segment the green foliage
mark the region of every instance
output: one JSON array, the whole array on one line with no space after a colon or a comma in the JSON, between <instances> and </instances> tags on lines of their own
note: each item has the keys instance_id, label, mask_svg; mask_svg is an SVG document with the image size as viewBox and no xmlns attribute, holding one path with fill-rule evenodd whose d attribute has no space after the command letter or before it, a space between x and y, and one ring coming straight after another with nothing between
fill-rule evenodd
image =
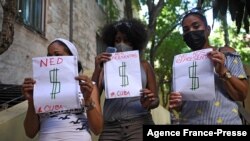
<instances>
[{"instance_id":1,"label":"green foliage","mask_svg":"<svg viewBox=\"0 0 250 141\"><path fill-rule=\"evenodd\" d=\"M173 32L169 37L165 39L161 46L159 48L156 53L155 61L156 63L155 72L159 81L160 89L160 93L163 106L166 107L167 105L168 99L167 101L168 93L169 93L171 89L172 77L172 68L174 56L177 54L180 54L186 47L186 46L182 39L182 35L177 31L178 32Z\"/></svg>"},{"instance_id":2,"label":"green foliage","mask_svg":"<svg viewBox=\"0 0 250 141\"><path fill-rule=\"evenodd\" d=\"M98 1L99 5L101 5L103 9L107 16L107 22L109 23L116 20L120 17L120 10L119 10L117 5L115 1L114 3L113 0L100 0Z\"/></svg>"},{"instance_id":3,"label":"green foliage","mask_svg":"<svg viewBox=\"0 0 250 141\"><path fill-rule=\"evenodd\" d=\"M155 67L156 71L156 72L160 75L158 76L165 75L164 79L168 81L171 80L171 72L173 60L175 55L178 54L182 53L185 48L186 48L186 44L184 43L182 39L182 35L178 32L173 32L169 37L165 39L161 46L159 48L156 53L155 61L157 62ZM166 73L163 73L164 72Z\"/></svg>"},{"instance_id":4,"label":"green foliage","mask_svg":"<svg viewBox=\"0 0 250 141\"><path fill-rule=\"evenodd\" d=\"M150 39L148 47L145 52L145 56L147 60L150 60L150 50L157 50L153 57L155 64L155 72L157 77L159 88L160 99L164 107L168 106L167 105L167 95L170 91L172 78L172 65L174 57L177 54L184 53L190 51L190 50L183 41L182 36L179 32L178 25L176 29L176 26L180 21L183 13L188 10L192 8L196 7L198 0L194 1L184 0L165 0L165 4L160 14L157 18L157 25L155 35ZM250 37L247 39L239 34L235 34L236 26L232 27L229 26L229 31L231 46L235 48L240 54L244 63L250 64ZM219 47L225 45L224 38L224 33L223 28L218 28L215 32L210 35L210 41L211 45ZM206 11L212 8L212 0L204 0L202 8ZM149 19L149 13L144 13L145 22ZM142 6L147 4L147 0L139 0ZM160 41L163 39L163 42ZM171 29L175 28L175 30Z\"/></svg>"},{"instance_id":5,"label":"green foliage","mask_svg":"<svg viewBox=\"0 0 250 141\"><path fill-rule=\"evenodd\" d=\"M165 107L167 107L168 98L168 94L170 90L172 78L172 66L174 55L181 53L186 46L182 39L182 34L181 36L180 32L175 30L176 26L178 25L180 21L180 17L179 10L183 8L180 7L181 3L181 0L169 0L167 4L165 4L160 14L161 15L157 17L157 22L156 31L154 36L150 42L151 43L149 47L150 48L147 48L145 56L149 61L149 53L153 48L153 50L157 48L154 59L155 65L155 72L156 74L159 87L159 93L161 98L161 103ZM160 41L163 40L162 42Z\"/></svg>"},{"instance_id":6,"label":"green foliage","mask_svg":"<svg viewBox=\"0 0 250 141\"><path fill-rule=\"evenodd\" d=\"M137 11L141 10L140 0L131 0L132 4L132 5Z\"/></svg>"},{"instance_id":7,"label":"green foliage","mask_svg":"<svg viewBox=\"0 0 250 141\"><path fill-rule=\"evenodd\" d=\"M228 27L229 35L230 47L233 47L241 56L241 60L242 58L243 63L250 64L250 38L245 38L248 36L243 32L242 32L239 34L236 33L236 26L234 25L232 25ZM222 28L217 28L214 33L210 36L211 45L218 47L221 47L225 45L224 40L224 30L223 32Z\"/></svg>"},{"instance_id":8,"label":"green foliage","mask_svg":"<svg viewBox=\"0 0 250 141\"><path fill-rule=\"evenodd\" d=\"M250 64L250 45L249 47L250 43L248 38L247 40L244 36L246 35L242 34L237 36L232 35L233 37L231 39L231 46L235 48L236 50L237 51L238 51L241 56L241 58L243 62L243 63Z\"/></svg>"}]
</instances>

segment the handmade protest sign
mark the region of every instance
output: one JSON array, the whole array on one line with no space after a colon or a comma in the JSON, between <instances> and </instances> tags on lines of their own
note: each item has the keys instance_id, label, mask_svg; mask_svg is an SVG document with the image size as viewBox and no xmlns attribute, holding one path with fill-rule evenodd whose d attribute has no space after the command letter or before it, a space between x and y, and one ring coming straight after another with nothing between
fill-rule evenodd
<instances>
[{"instance_id":1,"label":"handmade protest sign","mask_svg":"<svg viewBox=\"0 0 250 141\"><path fill-rule=\"evenodd\" d=\"M210 49L204 49L187 53L177 55L174 57L173 68L173 91L182 93L182 98L185 102L185 100L190 101L200 101L205 100L203 101L210 100L214 98L215 98L215 91L214 72L214 68L212 63L208 57L207 58L207 53L211 51L212 51L211 47Z\"/></svg>"},{"instance_id":2,"label":"handmade protest sign","mask_svg":"<svg viewBox=\"0 0 250 141\"><path fill-rule=\"evenodd\" d=\"M140 96L140 90L142 89L141 76L140 64L138 51L125 51L127 52L122 52L112 53L111 60L105 63L104 64L104 69L105 89L105 97L108 99L116 98L133 97Z\"/></svg>"},{"instance_id":3,"label":"handmade protest sign","mask_svg":"<svg viewBox=\"0 0 250 141\"><path fill-rule=\"evenodd\" d=\"M77 66L77 58L74 56L55 56L51 57L38 57L32 59L33 67L33 78L35 79L36 83L35 82L33 97L34 95L34 102L36 113L46 113L51 112L68 110L73 109L80 108L80 102L78 96L79 86L78 82L74 78L78 75Z\"/></svg>"}]
</instances>

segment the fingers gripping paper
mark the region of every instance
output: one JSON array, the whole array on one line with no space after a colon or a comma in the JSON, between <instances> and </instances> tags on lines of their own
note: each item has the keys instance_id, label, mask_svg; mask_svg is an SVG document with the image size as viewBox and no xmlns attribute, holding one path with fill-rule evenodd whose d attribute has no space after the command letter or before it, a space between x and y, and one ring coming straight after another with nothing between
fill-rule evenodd
<instances>
[{"instance_id":1,"label":"fingers gripping paper","mask_svg":"<svg viewBox=\"0 0 250 141\"><path fill-rule=\"evenodd\" d=\"M174 58L173 69L173 89L175 92L179 92L182 94L183 100L192 101L212 100L215 96L215 91L214 72L214 68L212 63L208 57L207 58L207 53L213 50L211 49L205 49L201 50L188 53L176 55Z\"/></svg>"},{"instance_id":2,"label":"fingers gripping paper","mask_svg":"<svg viewBox=\"0 0 250 141\"><path fill-rule=\"evenodd\" d=\"M105 89L105 97L108 99L116 98L131 97L140 96L140 90L142 89L141 74L140 66L139 55L138 51L129 51L125 52L121 52L113 53L112 54L111 60L105 63L104 65L104 69Z\"/></svg>"},{"instance_id":3,"label":"fingers gripping paper","mask_svg":"<svg viewBox=\"0 0 250 141\"><path fill-rule=\"evenodd\" d=\"M44 113L60 111L68 110L73 109L80 108L80 104L78 96L78 91L79 87L78 83L74 78L78 75L77 66L77 60L76 56L55 56L51 57L38 57L32 59L33 63L33 76L36 81L34 88L34 102L36 113Z\"/></svg>"}]
</instances>

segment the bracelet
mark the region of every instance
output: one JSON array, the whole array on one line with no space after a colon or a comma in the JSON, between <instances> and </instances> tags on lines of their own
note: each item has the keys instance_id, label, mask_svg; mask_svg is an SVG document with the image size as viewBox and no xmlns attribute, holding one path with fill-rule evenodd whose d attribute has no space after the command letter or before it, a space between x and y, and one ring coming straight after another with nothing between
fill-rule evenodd
<instances>
[{"instance_id":1,"label":"bracelet","mask_svg":"<svg viewBox=\"0 0 250 141\"><path fill-rule=\"evenodd\" d=\"M95 108L96 107L95 103L91 98L91 101L86 103L87 102L83 101L84 105L84 109L87 111L89 111Z\"/></svg>"},{"instance_id":2,"label":"bracelet","mask_svg":"<svg viewBox=\"0 0 250 141\"><path fill-rule=\"evenodd\" d=\"M224 72L222 76L220 76L221 79L225 81L231 78L232 76L230 72L229 71L225 71L227 72Z\"/></svg>"}]
</instances>

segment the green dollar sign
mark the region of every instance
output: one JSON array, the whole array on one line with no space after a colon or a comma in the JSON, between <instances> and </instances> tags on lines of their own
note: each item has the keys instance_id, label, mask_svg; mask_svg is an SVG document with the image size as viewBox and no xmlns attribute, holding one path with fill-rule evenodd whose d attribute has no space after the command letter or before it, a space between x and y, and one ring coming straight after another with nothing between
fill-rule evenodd
<instances>
[{"instance_id":1,"label":"green dollar sign","mask_svg":"<svg viewBox=\"0 0 250 141\"><path fill-rule=\"evenodd\" d=\"M126 66L125 62L122 62L122 66L119 66L119 76L122 77L122 82L121 86L124 87L128 85L129 84L128 77L129 76L125 75Z\"/></svg>"},{"instance_id":2,"label":"green dollar sign","mask_svg":"<svg viewBox=\"0 0 250 141\"><path fill-rule=\"evenodd\" d=\"M52 70L50 70L50 83L52 83L53 84L52 89L51 95L51 99L55 99L55 95L59 93L60 93L60 88L61 86L59 81L58 83L57 77L57 73L59 69L55 68Z\"/></svg>"},{"instance_id":3,"label":"green dollar sign","mask_svg":"<svg viewBox=\"0 0 250 141\"><path fill-rule=\"evenodd\" d=\"M196 71L197 65L195 61L194 61L192 66L189 67L189 78L193 79L192 80L192 85L191 90L195 90L199 88L199 79L200 78L196 77Z\"/></svg>"}]
</instances>

